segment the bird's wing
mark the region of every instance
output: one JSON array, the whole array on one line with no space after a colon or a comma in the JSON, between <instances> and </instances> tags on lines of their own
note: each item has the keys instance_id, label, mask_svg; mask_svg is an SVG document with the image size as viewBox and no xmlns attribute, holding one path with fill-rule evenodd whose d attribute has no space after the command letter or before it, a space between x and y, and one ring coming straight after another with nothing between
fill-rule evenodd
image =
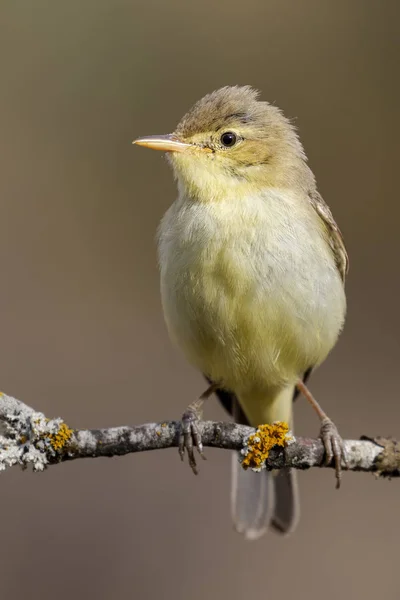
<instances>
[{"instance_id":1,"label":"bird's wing","mask_svg":"<svg viewBox=\"0 0 400 600\"><path fill-rule=\"evenodd\" d=\"M335 258L336 264L343 281L344 283L349 266L349 261L342 234L334 219L330 209L319 193L315 190L308 196L311 204L326 226L330 245Z\"/></svg>"}]
</instances>

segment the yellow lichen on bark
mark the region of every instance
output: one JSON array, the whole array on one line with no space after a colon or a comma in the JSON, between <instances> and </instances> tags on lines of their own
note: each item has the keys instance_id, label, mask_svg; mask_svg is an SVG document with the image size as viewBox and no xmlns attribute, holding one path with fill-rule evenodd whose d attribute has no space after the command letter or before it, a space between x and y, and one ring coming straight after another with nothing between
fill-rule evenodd
<instances>
[{"instance_id":1,"label":"yellow lichen on bark","mask_svg":"<svg viewBox=\"0 0 400 600\"><path fill-rule=\"evenodd\" d=\"M54 434L50 434L48 437L51 444L54 450L59 451L63 449L68 443L72 435L73 430L68 427L65 423L61 423L58 432Z\"/></svg>"},{"instance_id":2,"label":"yellow lichen on bark","mask_svg":"<svg viewBox=\"0 0 400 600\"><path fill-rule=\"evenodd\" d=\"M261 469L271 450L275 445L284 446L291 438L288 424L284 422L274 422L276 423L260 425L255 433L249 436L245 450L245 455L242 461L242 465L244 469L251 468L257 470Z\"/></svg>"}]
</instances>

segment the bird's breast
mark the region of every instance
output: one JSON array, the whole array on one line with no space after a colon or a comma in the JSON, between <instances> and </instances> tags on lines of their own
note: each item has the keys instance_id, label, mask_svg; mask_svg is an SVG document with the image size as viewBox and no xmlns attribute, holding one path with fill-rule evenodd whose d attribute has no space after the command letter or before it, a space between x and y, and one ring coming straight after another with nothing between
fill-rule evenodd
<instances>
[{"instance_id":1,"label":"bird's breast","mask_svg":"<svg viewBox=\"0 0 400 600\"><path fill-rule=\"evenodd\" d=\"M287 194L272 192L267 195L243 198L238 201L203 204L179 200L168 210L161 223L159 234L159 258L161 270L161 289L163 308L169 333L192 363L213 379L223 382L228 388L236 390L246 381L256 382L265 379L277 385L295 379L306 369L322 361L334 344L342 326L345 312L345 301L342 283L318 218L311 208Z\"/></svg>"}]
</instances>

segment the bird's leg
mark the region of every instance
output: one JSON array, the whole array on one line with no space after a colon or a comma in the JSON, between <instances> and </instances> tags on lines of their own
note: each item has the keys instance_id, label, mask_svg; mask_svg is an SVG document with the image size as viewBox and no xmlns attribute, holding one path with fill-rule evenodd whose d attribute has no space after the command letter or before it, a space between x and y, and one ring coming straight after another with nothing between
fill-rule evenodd
<instances>
[{"instance_id":1,"label":"bird's leg","mask_svg":"<svg viewBox=\"0 0 400 600\"><path fill-rule=\"evenodd\" d=\"M198 473L196 461L194 453L194 447L196 447L202 459L205 460L206 458L203 453L203 448L198 423L202 417L202 410L204 401L212 395L218 388L218 384L211 384L200 397L188 406L182 416L180 433L179 438L179 454L183 462L186 449L189 460L189 464L194 474Z\"/></svg>"},{"instance_id":2,"label":"bird's leg","mask_svg":"<svg viewBox=\"0 0 400 600\"><path fill-rule=\"evenodd\" d=\"M296 385L299 391L311 405L315 410L321 421L320 437L323 443L325 450L325 464L328 465L334 459L336 476L336 488L340 487L342 471L342 462L346 467L348 466L345 448L341 437L336 426L330 418L326 414L311 393L303 381L299 380Z\"/></svg>"}]
</instances>

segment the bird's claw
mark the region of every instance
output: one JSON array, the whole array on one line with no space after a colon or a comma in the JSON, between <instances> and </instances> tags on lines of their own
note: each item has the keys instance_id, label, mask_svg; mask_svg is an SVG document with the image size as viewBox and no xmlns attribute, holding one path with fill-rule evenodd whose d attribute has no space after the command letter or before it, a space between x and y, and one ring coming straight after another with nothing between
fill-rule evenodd
<instances>
[{"instance_id":1,"label":"bird's claw","mask_svg":"<svg viewBox=\"0 0 400 600\"><path fill-rule=\"evenodd\" d=\"M203 451L203 444L202 444L200 431L198 426L200 419L197 411L189 407L182 416L180 433L179 438L179 454L183 462L184 458L186 450L187 452L190 466L194 474L198 474L197 466L194 452L194 448L196 448L202 459L206 460Z\"/></svg>"},{"instance_id":2,"label":"bird's claw","mask_svg":"<svg viewBox=\"0 0 400 600\"><path fill-rule=\"evenodd\" d=\"M336 481L336 488L340 488L342 473L342 463L346 468L348 465L347 456L343 441L336 426L330 418L326 417L321 422L320 436L319 436L323 443L325 451L325 464L329 465L333 459L335 465Z\"/></svg>"}]
</instances>

